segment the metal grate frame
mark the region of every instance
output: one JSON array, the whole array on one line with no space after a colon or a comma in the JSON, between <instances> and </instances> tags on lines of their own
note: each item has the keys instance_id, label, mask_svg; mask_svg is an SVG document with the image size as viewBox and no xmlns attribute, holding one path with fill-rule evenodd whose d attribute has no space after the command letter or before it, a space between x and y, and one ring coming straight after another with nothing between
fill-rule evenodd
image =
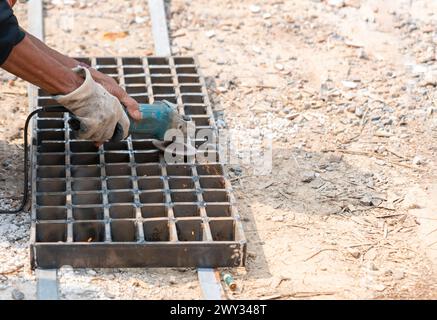
<instances>
[{"instance_id":1,"label":"metal grate frame","mask_svg":"<svg viewBox=\"0 0 437 320\"><path fill-rule=\"evenodd\" d=\"M98 148L90 141L76 140L68 125L69 115L65 113L41 113L34 119L32 155L32 199L31 262L33 268L56 268L66 265L77 267L224 267L243 266L245 262L246 242L229 181L225 177L224 168L216 148L208 151L214 154L215 162L206 162L200 158L185 164L166 164L162 155L153 145L150 140L132 136L118 143L106 143ZM196 125L196 130L208 128L217 133L204 79L194 58L190 57L106 57L102 58L78 58L98 70L111 76L139 103L152 103L157 100L167 100L177 104L180 113L191 116ZM35 99L38 106L56 106L57 102L40 89ZM196 141L196 147L204 141Z\"/></svg>"}]
</instances>

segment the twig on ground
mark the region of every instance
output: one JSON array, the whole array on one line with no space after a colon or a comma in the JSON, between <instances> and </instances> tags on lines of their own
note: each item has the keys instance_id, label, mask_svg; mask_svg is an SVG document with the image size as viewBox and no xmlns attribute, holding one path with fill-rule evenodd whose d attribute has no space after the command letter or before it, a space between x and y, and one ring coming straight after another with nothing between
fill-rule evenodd
<instances>
[{"instance_id":1,"label":"twig on ground","mask_svg":"<svg viewBox=\"0 0 437 320\"><path fill-rule=\"evenodd\" d=\"M434 229L425 235L427 236L431 234L436 231L437 231L437 227L436 229Z\"/></svg>"},{"instance_id":2,"label":"twig on ground","mask_svg":"<svg viewBox=\"0 0 437 320\"><path fill-rule=\"evenodd\" d=\"M258 88L264 89L265 88L270 89L274 89L278 88L276 86L262 85L240 85L240 87L251 88L255 87Z\"/></svg>"},{"instance_id":3,"label":"twig on ground","mask_svg":"<svg viewBox=\"0 0 437 320\"><path fill-rule=\"evenodd\" d=\"M336 248L325 248L323 249L322 249L318 251L304 260L304 262L307 262L308 261L319 254L325 251L330 251L328 250L337 251L339 250Z\"/></svg>"},{"instance_id":4,"label":"twig on ground","mask_svg":"<svg viewBox=\"0 0 437 320\"><path fill-rule=\"evenodd\" d=\"M407 214L403 213L401 214L393 214L381 216L376 216L376 218L390 218L399 216L403 216Z\"/></svg>"},{"instance_id":5,"label":"twig on ground","mask_svg":"<svg viewBox=\"0 0 437 320\"><path fill-rule=\"evenodd\" d=\"M383 228L383 238L386 239L388 235L388 224L385 222L384 221Z\"/></svg>"},{"instance_id":6,"label":"twig on ground","mask_svg":"<svg viewBox=\"0 0 437 320\"><path fill-rule=\"evenodd\" d=\"M249 176L240 176L230 179L231 183L232 182L238 181L244 178L251 177Z\"/></svg>"},{"instance_id":7,"label":"twig on ground","mask_svg":"<svg viewBox=\"0 0 437 320\"><path fill-rule=\"evenodd\" d=\"M401 166L407 168L416 170L423 171L424 169L399 162L391 161L385 157L375 154L371 152L362 151L354 150L338 149L334 149L332 150L328 150L326 151L335 152L339 152L354 155L358 155L372 157L382 160L386 161L391 164Z\"/></svg>"},{"instance_id":8,"label":"twig on ground","mask_svg":"<svg viewBox=\"0 0 437 320\"><path fill-rule=\"evenodd\" d=\"M345 248L351 248L370 245L374 245L377 243L373 242L375 243L366 243L353 245L345 246Z\"/></svg>"},{"instance_id":9,"label":"twig on ground","mask_svg":"<svg viewBox=\"0 0 437 320\"><path fill-rule=\"evenodd\" d=\"M289 200L291 200L291 197L287 194L281 190L278 190L279 193Z\"/></svg>"},{"instance_id":10,"label":"twig on ground","mask_svg":"<svg viewBox=\"0 0 437 320\"><path fill-rule=\"evenodd\" d=\"M429 247L430 247L434 245L435 244L437 244L437 241L434 241L434 242L426 246ZM412 249L412 251L413 251L413 250Z\"/></svg>"},{"instance_id":11,"label":"twig on ground","mask_svg":"<svg viewBox=\"0 0 437 320\"><path fill-rule=\"evenodd\" d=\"M282 298L291 298L289 297L298 298L306 298L310 297L328 295L333 295L337 293L335 292L324 292L320 291L322 292L297 292L286 294L280 294L268 296L260 297L260 300L274 300Z\"/></svg>"},{"instance_id":12,"label":"twig on ground","mask_svg":"<svg viewBox=\"0 0 437 320\"><path fill-rule=\"evenodd\" d=\"M264 231L268 231L277 230L284 227L292 227L299 228L307 230L309 230L309 228L304 226L293 224L281 224L281 226L280 227L272 228L266 228L248 229L244 231L247 232L251 232Z\"/></svg>"},{"instance_id":13,"label":"twig on ground","mask_svg":"<svg viewBox=\"0 0 437 320\"><path fill-rule=\"evenodd\" d=\"M401 159L406 159L406 158L393 151L389 149L386 149L386 150L397 157Z\"/></svg>"},{"instance_id":14,"label":"twig on ground","mask_svg":"<svg viewBox=\"0 0 437 320\"><path fill-rule=\"evenodd\" d=\"M6 275L10 275L18 272L25 266L23 265L19 265L19 266L12 270L7 271L3 272L0 272L0 275L4 276Z\"/></svg>"}]
</instances>

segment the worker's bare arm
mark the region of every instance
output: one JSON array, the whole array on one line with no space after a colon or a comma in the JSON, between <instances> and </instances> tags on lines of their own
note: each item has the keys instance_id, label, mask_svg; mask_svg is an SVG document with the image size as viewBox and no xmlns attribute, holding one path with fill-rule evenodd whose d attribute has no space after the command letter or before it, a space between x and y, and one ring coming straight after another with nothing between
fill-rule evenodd
<instances>
[{"instance_id":1,"label":"worker's bare arm","mask_svg":"<svg viewBox=\"0 0 437 320\"><path fill-rule=\"evenodd\" d=\"M122 105L123 100L111 91L116 86L121 94L128 95L114 82L109 82L109 89L98 83L94 78L90 71L97 72L97 75L104 79L95 69L79 66L77 61L61 54L50 48L34 37L26 33L19 27L18 22L10 7L14 6L14 1L5 2L0 0L0 41L2 45L0 49L0 64L2 68L19 77L43 89L54 96L54 99L75 115L80 122L80 127L76 129L78 138L91 140L101 143L110 139L117 134L122 138L126 138L128 134L129 120Z\"/></svg>"},{"instance_id":2,"label":"worker's bare arm","mask_svg":"<svg viewBox=\"0 0 437 320\"><path fill-rule=\"evenodd\" d=\"M71 68L73 68L79 65L79 61L75 59L65 55L53 49L48 46L43 42L31 34L26 31L25 30L26 35L32 42L32 43L42 51L53 58L66 67Z\"/></svg>"},{"instance_id":3,"label":"worker's bare arm","mask_svg":"<svg viewBox=\"0 0 437 320\"><path fill-rule=\"evenodd\" d=\"M54 95L54 99L75 115L80 123L80 127L76 129L77 138L91 140L101 143L110 139L116 131L117 123L122 126L122 138L126 138L128 134L129 120L120 102L115 96L108 94L107 90L93 79L89 70L81 66L73 69L65 66L51 56L34 45L27 35L23 40L15 46L2 66L6 70L40 87Z\"/></svg>"},{"instance_id":4,"label":"worker's bare arm","mask_svg":"<svg viewBox=\"0 0 437 320\"><path fill-rule=\"evenodd\" d=\"M66 94L71 92L78 88L83 83L83 78L79 76L68 67L64 65L50 55L43 51L35 45L33 41L26 35L22 41L14 47L7 59L3 64L2 68L15 75L40 87L52 94Z\"/></svg>"}]
</instances>

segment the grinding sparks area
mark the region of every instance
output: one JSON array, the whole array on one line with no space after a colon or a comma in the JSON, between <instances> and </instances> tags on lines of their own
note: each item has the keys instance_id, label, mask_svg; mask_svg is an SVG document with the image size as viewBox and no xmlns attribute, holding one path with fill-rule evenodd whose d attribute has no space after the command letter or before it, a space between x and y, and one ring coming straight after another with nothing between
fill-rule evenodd
<instances>
[{"instance_id":1,"label":"grinding sparks area","mask_svg":"<svg viewBox=\"0 0 437 320\"><path fill-rule=\"evenodd\" d=\"M205 150L197 150L204 156L185 159L185 163L169 163L149 138L131 136L126 140L97 147L92 142L76 140L68 125L69 117L67 113L40 112L33 123L32 211L31 254L33 267L55 268L67 265L78 267L197 267L242 266L245 262L246 242L229 181L225 177L224 168L214 143ZM148 57L79 59L114 78L138 103L151 103L162 99L177 104L179 113L190 116L196 127L196 131L208 129L213 135L217 131L203 78L194 59L190 57ZM37 97L37 106L57 106L56 102L40 90ZM194 144L198 148L205 139L195 139Z\"/></svg>"}]
</instances>

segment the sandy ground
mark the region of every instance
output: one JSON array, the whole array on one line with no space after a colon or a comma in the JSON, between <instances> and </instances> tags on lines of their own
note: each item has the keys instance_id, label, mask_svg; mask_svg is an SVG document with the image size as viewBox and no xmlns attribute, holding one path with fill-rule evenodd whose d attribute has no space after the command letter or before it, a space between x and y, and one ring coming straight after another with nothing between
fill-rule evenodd
<instances>
[{"instance_id":1,"label":"sandy ground","mask_svg":"<svg viewBox=\"0 0 437 320\"><path fill-rule=\"evenodd\" d=\"M224 112L221 126L243 131L246 146L260 135L273 137L272 173L258 176L256 166L245 163L229 165L229 174L233 184L248 241L247 268L230 269L238 284L238 291L227 293L229 299L290 299L313 298L360 299L391 298L414 299L437 298L437 184L436 175L437 129L436 86L437 4L432 1L361 1L357 0L299 1L190 1L174 0L167 4L173 54L198 55L215 109ZM46 43L73 56L151 55L154 51L146 1L110 1L103 3L96 1L45 1ZM73 270L64 267L60 273L62 299L199 299L201 295L195 269L110 270L106 269ZM0 130L0 203L6 204L19 191L20 167L22 163L22 128L27 110L26 83L2 72ZM8 299L19 296L18 289L28 299L35 298L35 278L29 267L28 249L29 217L24 213L17 216L0 216L0 298ZM27 13L24 5L18 4L16 12L24 27ZM107 40L106 32L117 32L126 36L113 40Z\"/></svg>"}]
</instances>

